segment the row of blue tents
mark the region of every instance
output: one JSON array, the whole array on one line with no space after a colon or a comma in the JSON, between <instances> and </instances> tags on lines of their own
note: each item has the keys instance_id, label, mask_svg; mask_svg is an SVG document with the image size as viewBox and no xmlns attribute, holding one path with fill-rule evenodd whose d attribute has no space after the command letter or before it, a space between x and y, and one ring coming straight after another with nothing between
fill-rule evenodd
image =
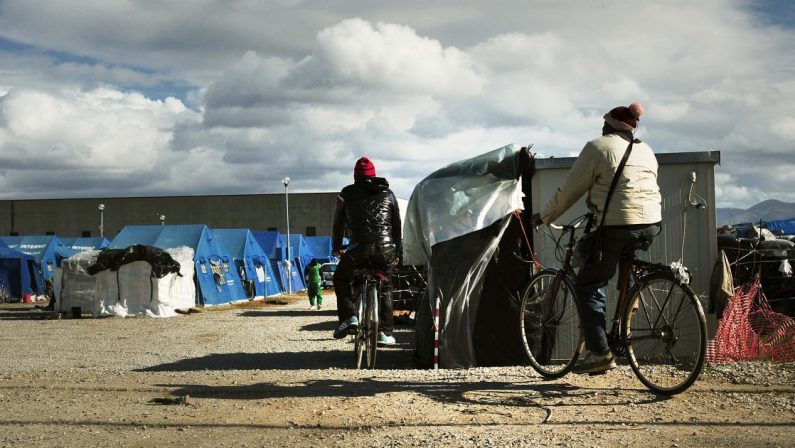
<instances>
[{"instance_id":1,"label":"row of blue tents","mask_svg":"<svg viewBox=\"0 0 795 448\"><path fill-rule=\"evenodd\" d=\"M123 249L136 244L148 245L164 249L186 246L194 250L195 278L197 289L196 303L200 305L215 305L255 298L267 297L287 292L304 290L303 271L314 257L321 262L333 261L330 236L307 237L300 234L289 234L291 262L288 267L287 235L272 231L253 232L248 229L211 229L204 225L153 225L149 226L126 226L110 241L104 238L62 238L51 236L0 237L0 283L6 277L10 295L19 299L25 294L44 295L44 283L52 278L61 260L81 251L97 249Z\"/></svg>"}]
</instances>

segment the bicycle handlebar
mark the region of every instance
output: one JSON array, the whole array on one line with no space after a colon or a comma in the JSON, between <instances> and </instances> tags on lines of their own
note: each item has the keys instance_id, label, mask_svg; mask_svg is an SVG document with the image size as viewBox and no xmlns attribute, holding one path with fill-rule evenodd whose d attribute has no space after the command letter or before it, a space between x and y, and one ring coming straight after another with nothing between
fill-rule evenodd
<instances>
[{"instance_id":1,"label":"bicycle handlebar","mask_svg":"<svg viewBox=\"0 0 795 448\"><path fill-rule=\"evenodd\" d=\"M560 225L553 223L547 224L551 228L557 230L576 229L582 226L587 220L588 215L584 215L577 219L575 224Z\"/></svg>"}]
</instances>

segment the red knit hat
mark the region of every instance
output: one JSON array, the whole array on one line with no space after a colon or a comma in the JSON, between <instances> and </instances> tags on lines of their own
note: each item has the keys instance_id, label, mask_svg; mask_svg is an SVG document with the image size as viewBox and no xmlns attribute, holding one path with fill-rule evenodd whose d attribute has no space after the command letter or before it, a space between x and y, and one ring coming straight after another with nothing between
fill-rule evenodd
<instances>
[{"instance_id":1,"label":"red knit hat","mask_svg":"<svg viewBox=\"0 0 795 448\"><path fill-rule=\"evenodd\" d=\"M604 115L605 122L614 128L618 130L633 132L636 130L640 117L644 111L643 106L639 103L634 103L629 106L620 106L613 109L611 111Z\"/></svg>"},{"instance_id":2,"label":"red knit hat","mask_svg":"<svg viewBox=\"0 0 795 448\"><path fill-rule=\"evenodd\" d=\"M357 160L354 170L354 177L376 177L376 171L374 166L370 159L366 157L362 157Z\"/></svg>"}]
</instances>

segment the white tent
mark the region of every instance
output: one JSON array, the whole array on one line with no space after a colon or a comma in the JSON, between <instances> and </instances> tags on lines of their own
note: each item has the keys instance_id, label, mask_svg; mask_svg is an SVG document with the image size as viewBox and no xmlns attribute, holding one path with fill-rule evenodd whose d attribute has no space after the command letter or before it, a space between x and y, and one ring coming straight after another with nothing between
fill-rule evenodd
<instances>
[{"instance_id":1,"label":"white tent","mask_svg":"<svg viewBox=\"0 0 795 448\"><path fill-rule=\"evenodd\" d=\"M81 252L63 261L55 278L54 286L56 298L55 311L68 312L74 307L80 307L82 312L97 316L123 316L142 315L162 317L175 316L178 309L187 309L194 306L196 294L194 280L193 249L186 247L165 250L180 266L180 276L174 273L170 273L161 278L152 277L152 267L147 261L137 261L120 266L118 271L104 270L92 276L88 274L87 269L96 263L100 250Z\"/></svg>"}]
</instances>

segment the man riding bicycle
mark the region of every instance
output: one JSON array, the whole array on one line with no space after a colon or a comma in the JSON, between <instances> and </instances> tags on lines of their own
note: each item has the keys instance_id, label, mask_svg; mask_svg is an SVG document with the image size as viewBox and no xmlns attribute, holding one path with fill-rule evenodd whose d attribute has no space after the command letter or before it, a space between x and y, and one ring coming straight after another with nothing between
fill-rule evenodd
<instances>
[{"instance_id":1,"label":"man riding bicycle","mask_svg":"<svg viewBox=\"0 0 795 448\"><path fill-rule=\"evenodd\" d=\"M651 242L661 229L661 197L657 180L657 161L651 148L645 143L635 139L624 169L614 184L613 179L634 135L644 108L636 102L628 107L620 106L605 114L602 136L586 143L563 183L540 214L535 214L532 219L534 224L551 224L587 192L587 205L593 214L595 223L603 222L600 247L602 256L581 266L575 278L575 293L587 354L571 371L577 373L600 373L616 367L606 336L605 297L600 291L614 275L623 250L629 245L640 241ZM615 187L607 203L612 183ZM608 204L606 216L601 215Z\"/></svg>"},{"instance_id":2,"label":"man riding bicycle","mask_svg":"<svg viewBox=\"0 0 795 448\"><path fill-rule=\"evenodd\" d=\"M332 244L336 255L342 254L340 261L334 274L333 281L337 297L339 325L334 332L334 338L340 339L356 330L359 324L353 299L352 280L354 270L363 267L371 267L385 275L387 280L381 285L380 306L380 331L378 337L378 343L386 345L396 344L392 335L393 325L393 316L391 274L399 259L401 248L401 222L397 200L385 178L376 177L375 165L366 157L362 157L356 162L354 170L354 183L343 188L338 197L333 215ZM348 233L349 243L346 250L342 253L343 239L346 228Z\"/></svg>"}]
</instances>

